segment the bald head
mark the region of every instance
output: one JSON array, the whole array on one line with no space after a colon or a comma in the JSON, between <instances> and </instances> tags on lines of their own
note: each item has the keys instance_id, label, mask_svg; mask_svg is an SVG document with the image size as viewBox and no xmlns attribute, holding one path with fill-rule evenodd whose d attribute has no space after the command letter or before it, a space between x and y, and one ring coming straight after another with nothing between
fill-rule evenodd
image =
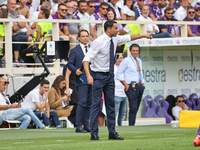
<instances>
[{"instance_id":1,"label":"bald head","mask_svg":"<svg viewBox=\"0 0 200 150\"><path fill-rule=\"evenodd\" d=\"M4 92L7 87L7 86L9 83L5 78L1 77L0 78L0 92Z\"/></svg>"}]
</instances>

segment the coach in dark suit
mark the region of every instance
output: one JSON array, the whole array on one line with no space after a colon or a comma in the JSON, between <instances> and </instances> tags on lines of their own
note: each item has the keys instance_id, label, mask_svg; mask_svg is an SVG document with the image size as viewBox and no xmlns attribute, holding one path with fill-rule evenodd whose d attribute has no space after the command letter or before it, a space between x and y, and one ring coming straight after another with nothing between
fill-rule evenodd
<instances>
[{"instance_id":1,"label":"coach in dark suit","mask_svg":"<svg viewBox=\"0 0 200 150\"><path fill-rule=\"evenodd\" d=\"M75 84L78 89L79 93L79 100L77 109L76 114L76 132L83 133L90 132L89 124L90 110L92 102L92 86L87 83L87 79L85 74L81 72L84 71L80 68L84 68L82 66L82 61L89 49L88 47L89 35L88 31L86 30L81 30L78 34L78 38L80 42L80 44L78 45L70 51L70 53L68 65L69 70L73 72L72 73L76 74L75 77ZM82 128L82 125L84 125L84 128Z\"/></svg>"}]
</instances>

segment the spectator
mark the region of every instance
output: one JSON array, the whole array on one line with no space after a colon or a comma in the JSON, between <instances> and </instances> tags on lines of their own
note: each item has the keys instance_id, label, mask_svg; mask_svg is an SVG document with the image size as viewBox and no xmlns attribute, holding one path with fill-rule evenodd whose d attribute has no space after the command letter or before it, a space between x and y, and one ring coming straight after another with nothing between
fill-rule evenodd
<instances>
[{"instance_id":1,"label":"spectator","mask_svg":"<svg viewBox=\"0 0 200 150\"><path fill-rule=\"evenodd\" d=\"M34 30L31 30L31 29L26 21L26 27L25 28L21 28L20 31L23 32L27 33L27 35L34 34ZM15 10L18 14L20 19L27 19L22 15L21 14L21 6L18 4L16 4Z\"/></svg>"},{"instance_id":2,"label":"spectator","mask_svg":"<svg viewBox=\"0 0 200 150\"><path fill-rule=\"evenodd\" d=\"M99 12L91 16L91 20L107 20L106 16L108 9L108 4L104 2L102 3L101 4L99 8ZM97 30L97 25L95 24L91 24L96 34Z\"/></svg>"},{"instance_id":3,"label":"spectator","mask_svg":"<svg viewBox=\"0 0 200 150\"><path fill-rule=\"evenodd\" d=\"M149 5L150 9L149 17L154 21L157 21L158 19L163 17L162 11L159 5L159 0L153 0L152 4Z\"/></svg>"},{"instance_id":4,"label":"spectator","mask_svg":"<svg viewBox=\"0 0 200 150\"><path fill-rule=\"evenodd\" d=\"M76 46L75 42L76 44L76 37L71 35L69 32L68 28L68 24L66 23L59 23L59 36L64 36L65 40L69 40L73 45L70 46L70 49L74 48ZM65 17L67 12L67 8L65 4L61 3L63 4L59 4L58 7L57 13L56 13L51 17L54 19L68 19Z\"/></svg>"},{"instance_id":5,"label":"spectator","mask_svg":"<svg viewBox=\"0 0 200 150\"><path fill-rule=\"evenodd\" d=\"M188 25L187 27L188 37L196 37L200 35L199 32L200 34L199 30L200 26L198 25ZM182 21L194 21L192 22L200 21L196 18L195 17L195 11L193 7L192 6L188 6L187 9L187 17Z\"/></svg>"},{"instance_id":6,"label":"spectator","mask_svg":"<svg viewBox=\"0 0 200 150\"><path fill-rule=\"evenodd\" d=\"M200 19L200 3L199 2L194 6L195 12L195 17L199 19Z\"/></svg>"},{"instance_id":7,"label":"spectator","mask_svg":"<svg viewBox=\"0 0 200 150\"><path fill-rule=\"evenodd\" d=\"M134 10L134 1L132 0L124 0L124 5L121 10L122 14L123 20L126 20L126 15L125 14L129 11Z\"/></svg>"},{"instance_id":8,"label":"spectator","mask_svg":"<svg viewBox=\"0 0 200 150\"><path fill-rule=\"evenodd\" d=\"M77 38L78 38L78 31L82 29L84 28L82 28L80 23L68 23L68 27L69 33ZM66 5L67 9L66 18L70 20L73 20L74 18L73 14L72 16L73 12L73 3L71 2L67 2Z\"/></svg>"},{"instance_id":9,"label":"spectator","mask_svg":"<svg viewBox=\"0 0 200 150\"><path fill-rule=\"evenodd\" d=\"M92 0L90 1L88 1L87 4L87 9L86 13L90 16L93 15L94 11L96 7L95 2Z\"/></svg>"},{"instance_id":10,"label":"spectator","mask_svg":"<svg viewBox=\"0 0 200 150\"><path fill-rule=\"evenodd\" d=\"M73 13L75 13L76 12L78 8L78 4L76 0L73 0L71 1L73 5Z\"/></svg>"},{"instance_id":11,"label":"spectator","mask_svg":"<svg viewBox=\"0 0 200 150\"><path fill-rule=\"evenodd\" d=\"M48 4L49 2L49 0L40 0L40 4L37 9L37 11L41 11L41 6L42 4L47 2ZM50 14L53 13L52 8L50 11Z\"/></svg>"},{"instance_id":12,"label":"spectator","mask_svg":"<svg viewBox=\"0 0 200 150\"><path fill-rule=\"evenodd\" d=\"M50 129L43 124L41 122L30 109L27 109L21 108L21 104L13 103L12 105L9 100L5 95L3 92L6 90L7 86L9 83L5 78L1 77L0 78L0 105L1 109L0 114L0 125L1 125L3 120L17 120L22 122L19 128L24 129L26 129L31 121L32 120L39 128L46 129Z\"/></svg>"},{"instance_id":13,"label":"spectator","mask_svg":"<svg viewBox=\"0 0 200 150\"><path fill-rule=\"evenodd\" d=\"M168 5L168 1L164 0L160 0L159 3L160 9L161 7L162 14L164 14L164 10L166 9Z\"/></svg>"},{"instance_id":14,"label":"spectator","mask_svg":"<svg viewBox=\"0 0 200 150\"><path fill-rule=\"evenodd\" d=\"M123 20L121 12L121 9L116 5L117 1L118 0L108 0L109 3L108 3L110 7L114 9L116 16L116 18L114 19L119 20Z\"/></svg>"},{"instance_id":15,"label":"spectator","mask_svg":"<svg viewBox=\"0 0 200 150\"><path fill-rule=\"evenodd\" d=\"M188 0L188 6L192 6L193 7L192 5L193 1L194 0Z\"/></svg>"},{"instance_id":16,"label":"spectator","mask_svg":"<svg viewBox=\"0 0 200 150\"><path fill-rule=\"evenodd\" d=\"M89 14L86 13L87 8L87 4L85 0L80 0L78 3L78 9L75 13L74 15L75 17L73 18L80 20L90 20L90 18ZM83 29L87 30L92 37L90 37L90 40L93 41L96 37L96 36L92 27L91 24L87 23L81 23L81 25L83 28Z\"/></svg>"},{"instance_id":17,"label":"spectator","mask_svg":"<svg viewBox=\"0 0 200 150\"><path fill-rule=\"evenodd\" d=\"M176 106L172 108L172 113L176 120L179 120L179 111L186 110L191 110L191 108L190 108L186 105L183 97L179 95L176 97L176 103L175 104Z\"/></svg>"},{"instance_id":18,"label":"spectator","mask_svg":"<svg viewBox=\"0 0 200 150\"><path fill-rule=\"evenodd\" d=\"M41 10L47 9L47 11L48 9L50 13L51 7L50 3L46 2L42 4L41 6ZM29 19L38 19L38 17L40 13L41 12L35 11L30 17ZM37 22L29 22L29 27L30 25L31 29L35 29L37 24ZM53 19L51 15L50 14L48 19Z\"/></svg>"},{"instance_id":19,"label":"spectator","mask_svg":"<svg viewBox=\"0 0 200 150\"><path fill-rule=\"evenodd\" d=\"M148 24L146 25L147 33L149 33L153 32L152 37L155 38L164 38L169 37L167 38L171 37L169 33L168 32L160 33L159 34L159 29L157 25L155 24ZM153 21L149 16L148 18L149 12L150 10L148 5L146 4L142 6L142 10L141 11L142 15L136 20L138 21Z\"/></svg>"},{"instance_id":20,"label":"spectator","mask_svg":"<svg viewBox=\"0 0 200 150\"><path fill-rule=\"evenodd\" d=\"M29 36L28 37L26 32L22 32L19 30L25 27L26 27L26 22L13 22L12 24L13 38L12 36L13 41L24 42L30 42L32 41L32 37ZM18 19L19 17L18 13L15 10L16 4L16 0L8 0L8 5L7 3L8 11L8 18L11 19ZM20 52L21 48L16 50L15 49L14 47L14 57L15 63L19 63L18 59L19 55L19 50ZM18 65L15 66L18 67Z\"/></svg>"},{"instance_id":21,"label":"spectator","mask_svg":"<svg viewBox=\"0 0 200 150\"><path fill-rule=\"evenodd\" d=\"M107 12L106 18L109 20L116 20L116 16L115 12L113 8L109 8ZM122 28L124 27L120 24L116 24L118 25L118 29L120 33L120 30L124 29Z\"/></svg>"},{"instance_id":22,"label":"spectator","mask_svg":"<svg viewBox=\"0 0 200 150\"><path fill-rule=\"evenodd\" d=\"M173 13L175 13L178 8L177 4L176 6L175 4L175 0L168 0L169 4L169 8L170 6L173 10Z\"/></svg>"},{"instance_id":23,"label":"spectator","mask_svg":"<svg viewBox=\"0 0 200 150\"><path fill-rule=\"evenodd\" d=\"M44 80L41 81L40 86L40 87L35 89L28 93L23 102L22 107L22 108L26 108L31 109L38 118L43 120L43 123L47 126L51 126L50 120L51 118L54 125L54 126L59 128L61 127L60 122L58 118L58 116L55 110L50 110L50 107L48 103L49 83L50 85L49 81L44 79Z\"/></svg>"},{"instance_id":24,"label":"spectator","mask_svg":"<svg viewBox=\"0 0 200 150\"><path fill-rule=\"evenodd\" d=\"M103 1L105 0L94 0L96 7L94 13L98 13L99 11L99 10L101 3L105 2Z\"/></svg>"},{"instance_id":25,"label":"spectator","mask_svg":"<svg viewBox=\"0 0 200 150\"><path fill-rule=\"evenodd\" d=\"M158 25L160 32L164 33L165 32L171 33L169 34L173 37L180 37L180 26L176 25ZM165 16L160 19L157 20L159 21L177 21L177 19L174 19L173 16L173 8L169 7L168 6L165 10L164 15Z\"/></svg>"},{"instance_id":26,"label":"spectator","mask_svg":"<svg viewBox=\"0 0 200 150\"><path fill-rule=\"evenodd\" d=\"M37 39L42 40L40 39L44 36L44 32L46 32L48 35L50 30L51 32L52 30L52 24L48 22L38 22L36 25L36 30L34 34L34 35ZM33 63L35 62L33 57L31 56L26 56L27 53L33 53L35 51L35 47L36 46L32 45L30 46L29 47L29 48L22 50L20 53L21 58L27 63ZM43 10L41 10L38 16L38 19L48 19L50 14L49 10L45 9Z\"/></svg>"},{"instance_id":27,"label":"spectator","mask_svg":"<svg viewBox=\"0 0 200 150\"><path fill-rule=\"evenodd\" d=\"M40 4L40 0L33 0L32 5L35 12Z\"/></svg>"},{"instance_id":28,"label":"spectator","mask_svg":"<svg viewBox=\"0 0 200 150\"><path fill-rule=\"evenodd\" d=\"M181 21L187 16L186 8L187 9L188 4L188 0L180 0L180 2L181 6L178 8L174 14L174 18L178 20L182 20Z\"/></svg>"},{"instance_id":29,"label":"spectator","mask_svg":"<svg viewBox=\"0 0 200 150\"><path fill-rule=\"evenodd\" d=\"M137 4L136 2L134 9L135 15L135 19L136 21L138 17L141 16L141 8L144 4L144 1L146 0L137 0Z\"/></svg>"},{"instance_id":30,"label":"spectator","mask_svg":"<svg viewBox=\"0 0 200 150\"><path fill-rule=\"evenodd\" d=\"M116 119L118 126L122 126L122 122L124 119L124 117L126 113L127 103L127 99L126 95L124 91L124 87L121 82L117 79L116 75L118 68L120 64L123 59L123 58L122 54L119 54L115 64L114 67L114 74L115 78L114 76L115 84L115 116L116 118L118 114L118 118Z\"/></svg>"},{"instance_id":31,"label":"spectator","mask_svg":"<svg viewBox=\"0 0 200 150\"><path fill-rule=\"evenodd\" d=\"M66 95L65 92L66 88L65 81L65 77L61 75L59 75L54 81L48 95L49 95L48 97L50 108L55 110L57 113L59 118L60 117L69 117L69 118L76 114L75 111L73 114L73 106L71 106L67 103L72 100L70 99L70 95ZM66 104L67 107L64 108L63 103ZM74 123L73 121L72 123Z\"/></svg>"},{"instance_id":32,"label":"spectator","mask_svg":"<svg viewBox=\"0 0 200 150\"><path fill-rule=\"evenodd\" d=\"M29 7L27 6L26 5L26 0L19 0L19 3L21 7L21 15L22 15L27 19L28 19L30 15L29 11Z\"/></svg>"},{"instance_id":33,"label":"spectator","mask_svg":"<svg viewBox=\"0 0 200 150\"><path fill-rule=\"evenodd\" d=\"M56 5L52 8L52 12L55 13L57 12L58 8L58 7L60 4L64 4L65 0L57 0L57 1Z\"/></svg>"},{"instance_id":34,"label":"spectator","mask_svg":"<svg viewBox=\"0 0 200 150\"><path fill-rule=\"evenodd\" d=\"M32 5L32 0L28 0L26 4L26 5L29 9L29 15L31 15L34 11L34 9Z\"/></svg>"}]
</instances>

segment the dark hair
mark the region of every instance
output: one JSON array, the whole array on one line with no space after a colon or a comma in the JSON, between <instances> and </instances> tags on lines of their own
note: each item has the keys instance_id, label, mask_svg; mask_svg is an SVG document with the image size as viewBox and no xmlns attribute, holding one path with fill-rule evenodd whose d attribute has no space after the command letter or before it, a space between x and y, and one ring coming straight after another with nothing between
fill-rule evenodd
<instances>
[{"instance_id":1,"label":"dark hair","mask_svg":"<svg viewBox=\"0 0 200 150\"><path fill-rule=\"evenodd\" d=\"M59 75L54 81L52 85L52 86L56 91L59 95L59 89L60 91L61 96L64 96L65 94L66 87L65 87L62 89L59 88L60 81L61 82L65 80L65 77L63 75Z\"/></svg>"},{"instance_id":2,"label":"dark hair","mask_svg":"<svg viewBox=\"0 0 200 150\"><path fill-rule=\"evenodd\" d=\"M169 7L167 7L164 11L165 14L167 11L171 11L172 10L173 12L173 8Z\"/></svg>"},{"instance_id":3,"label":"dark hair","mask_svg":"<svg viewBox=\"0 0 200 150\"><path fill-rule=\"evenodd\" d=\"M50 82L48 80L44 79L40 82L40 86L43 86L45 84L50 84Z\"/></svg>"},{"instance_id":4,"label":"dark hair","mask_svg":"<svg viewBox=\"0 0 200 150\"><path fill-rule=\"evenodd\" d=\"M65 7L67 6L63 3L62 3L58 5L58 10L60 6L65 6Z\"/></svg>"},{"instance_id":5,"label":"dark hair","mask_svg":"<svg viewBox=\"0 0 200 150\"><path fill-rule=\"evenodd\" d=\"M191 6L188 6L187 8L187 12L189 9L195 9Z\"/></svg>"},{"instance_id":6,"label":"dark hair","mask_svg":"<svg viewBox=\"0 0 200 150\"><path fill-rule=\"evenodd\" d=\"M106 18L109 18L107 16L109 11L112 11L114 14L114 19L113 20L117 19L116 18L116 14L113 8L109 8L106 15Z\"/></svg>"},{"instance_id":7,"label":"dark hair","mask_svg":"<svg viewBox=\"0 0 200 150\"><path fill-rule=\"evenodd\" d=\"M78 37L80 37L82 32L87 32L89 36L89 32L87 30L83 29L78 32Z\"/></svg>"},{"instance_id":8,"label":"dark hair","mask_svg":"<svg viewBox=\"0 0 200 150\"><path fill-rule=\"evenodd\" d=\"M42 14L44 14L46 19L48 19L50 14L50 11L46 9L43 9L42 12Z\"/></svg>"},{"instance_id":9,"label":"dark hair","mask_svg":"<svg viewBox=\"0 0 200 150\"><path fill-rule=\"evenodd\" d=\"M134 2L135 4L134 0L133 3L130 8L132 10L134 10ZM124 7L126 4L127 0L124 0Z\"/></svg>"},{"instance_id":10,"label":"dark hair","mask_svg":"<svg viewBox=\"0 0 200 150\"><path fill-rule=\"evenodd\" d=\"M179 98L183 98L184 100L184 97L180 95L179 95L177 96L176 97L176 103L178 99Z\"/></svg>"},{"instance_id":11,"label":"dark hair","mask_svg":"<svg viewBox=\"0 0 200 150\"><path fill-rule=\"evenodd\" d=\"M88 3L84 0L80 0L78 3L78 8L80 5L80 3L86 3L86 4Z\"/></svg>"},{"instance_id":12,"label":"dark hair","mask_svg":"<svg viewBox=\"0 0 200 150\"><path fill-rule=\"evenodd\" d=\"M0 11L0 18L8 18L8 10L4 9L0 9L1 13Z\"/></svg>"},{"instance_id":13,"label":"dark hair","mask_svg":"<svg viewBox=\"0 0 200 150\"><path fill-rule=\"evenodd\" d=\"M129 49L131 52L132 48L133 47L138 47L139 51L140 54L140 46L139 45L134 43L134 44L131 45Z\"/></svg>"},{"instance_id":14,"label":"dark hair","mask_svg":"<svg viewBox=\"0 0 200 150\"><path fill-rule=\"evenodd\" d=\"M110 6L106 3L105 2L101 3L100 7L103 6L108 6L108 7Z\"/></svg>"},{"instance_id":15,"label":"dark hair","mask_svg":"<svg viewBox=\"0 0 200 150\"><path fill-rule=\"evenodd\" d=\"M87 2L87 6L89 6L90 3L96 3L92 0L91 0Z\"/></svg>"},{"instance_id":16,"label":"dark hair","mask_svg":"<svg viewBox=\"0 0 200 150\"><path fill-rule=\"evenodd\" d=\"M104 29L106 32L108 27L111 28L112 28L114 23L118 23L116 21L112 20L107 20L104 25Z\"/></svg>"}]
</instances>

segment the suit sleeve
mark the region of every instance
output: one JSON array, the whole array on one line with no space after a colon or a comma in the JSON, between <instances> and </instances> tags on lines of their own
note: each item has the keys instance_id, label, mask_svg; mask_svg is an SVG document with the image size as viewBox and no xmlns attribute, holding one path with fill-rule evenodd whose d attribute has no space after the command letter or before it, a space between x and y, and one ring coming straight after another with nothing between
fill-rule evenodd
<instances>
[{"instance_id":1,"label":"suit sleeve","mask_svg":"<svg viewBox=\"0 0 200 150\"><path fill-rule=\"evenodd\" d=\"M69 70L73 72L72 73L76 74L76 70L79 69L75 67L76 58L76 54L75 53L76 49L72 49L70 52L68 66Z\"/></svg>"}]
</instances>

